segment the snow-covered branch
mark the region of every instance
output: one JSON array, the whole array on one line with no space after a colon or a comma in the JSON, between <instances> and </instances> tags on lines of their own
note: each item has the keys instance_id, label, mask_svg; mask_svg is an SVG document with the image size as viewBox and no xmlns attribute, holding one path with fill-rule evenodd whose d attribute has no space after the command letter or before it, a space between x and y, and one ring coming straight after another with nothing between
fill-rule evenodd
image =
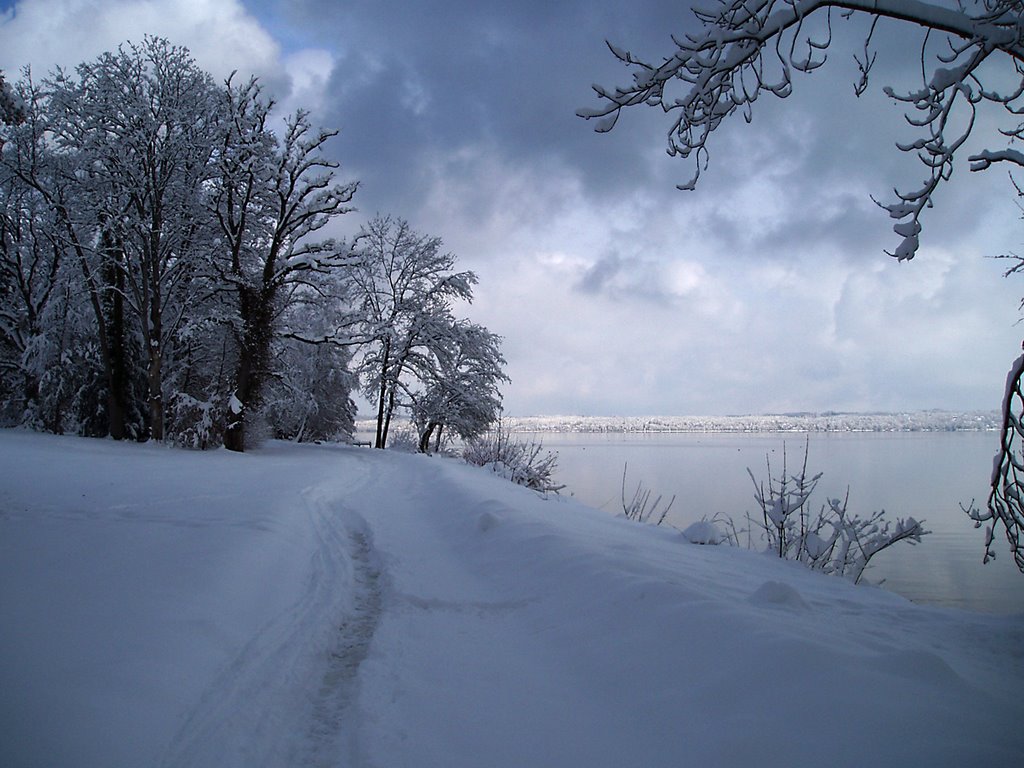
<instances>
[{"instance_id":1,"label":"snow-covered branch","mask_svg":"<svg viewBox=\"0 0 1024 768\"><path fill-rule=\"evenodd\" d=\"M900 148L917 154L928 171L928 179L919 187L897 192L895 202L880 204L897 222L893 229L901 239L891 255L901 260L913 258L919 248L920 218L940 183L952 174L954 155L975 129L975 111L986 102L1000 108L1017 123L1001 133L996 140L1007 143L1024 137L1024 122L1020 121L1024 88L1024 2L1020 0L973 0L953 9L914 0L719 0L712 10L693 10L701 25L698 32L673 38L677 50L656 64L609 43L612 54L633 71L633 83L623 87L592 86L601 104L577 112L582 117L595 120L598 133L612 130L625 109L641 105L657 107L673 117L668 134L668 153L693 160L693 176L679 188L693 190L709 161L708 139L726 118L740 111L749 122L754 103L764 92L784 99L792 93L794 72L812 73L824 64L832 39L833 13L843 16L858 13L914 25L925 31L921 45L924 80L921 88L909 93L885 92L912 110L906 120L924 135ZM1018 85L1002 94L984 84L979 67L997 55ZM970 157L971 170L985 170L995 161L1021 165L1024 156L1010 148L994 147ZM861 75L856 91L863 92L876 58L869 35L862 55L856 56ZM949 37L949 49L931 56L928 41L932 32ZM823 24L811 27L811 18L823 17ZM682 82L682 95L674 86Z\"/></svg>"},{"instance_id":2,"label":"snow-covered branch","mask_svg":"<svg viewBox=\"0 0 1024 768\"><path fill-rule=\"evenodd\" d=\"M984 563L997 557L993 547L998 527L1002 525L1017 567L1024 573L1024 456L1024 354L1015 360L1007 375L1004 398L999 450L994 458L990 485L991 489L985 509L978 509L973 503L964 510L975 523L975 527L985 526Z\"/></svg>"}]
</instances>

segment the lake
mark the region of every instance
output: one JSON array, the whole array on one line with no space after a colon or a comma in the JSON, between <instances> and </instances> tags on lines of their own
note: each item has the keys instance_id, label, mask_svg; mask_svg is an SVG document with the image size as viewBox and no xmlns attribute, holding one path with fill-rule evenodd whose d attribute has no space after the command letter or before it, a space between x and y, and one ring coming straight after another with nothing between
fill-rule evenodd
<instances>
[{"instance_id":1,"label":"lake","mask_svg":"<svg viewBox=\"0 0 1024 768\"><path fill-rule=\"evenodd\" d=\"M844 496L849 486L849 512L866 516L877 508L886 510L890 518L913 516L933 532L914 547L902 542L875 556L864 578L919 602L997 613L1024 613L1024 576L1017 570L1001 529L997 535L996 560L982 566L983 535L960 509L960 503L985 503L998 432L959 432L811 433L807 474L824 473L811 504L816 511L827 497ZM745 512L760 516L747 467L759 481L767 481L766 456L770 457L773 475L780 471L784 446L790 473L800 468L806 436L786 433L518 433L516 439L542 441L544 448L558 453L557 479L568 486L561 492L610 513L622 513L622 469L628 464L627 499L639 481L666 500L676 497L666 522L681 528L704 516L731 515L738 526L745 523Z\"/></svg>"}]
</instances>

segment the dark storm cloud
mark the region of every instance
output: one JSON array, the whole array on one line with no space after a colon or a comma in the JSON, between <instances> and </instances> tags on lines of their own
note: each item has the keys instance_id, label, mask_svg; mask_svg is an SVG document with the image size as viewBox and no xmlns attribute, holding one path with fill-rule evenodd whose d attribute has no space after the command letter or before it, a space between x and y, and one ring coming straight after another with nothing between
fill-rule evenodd
<instances>
[{"instance_id":1,"label":"dark storm cloud","mask_svg":"<svg viewBox=\"0 0 1024 768\"><path fill-rule=\"evenodd\" d=\"M343 130L337 146L364 177L363 204L414 204L428 181L423 177L425 156L481 145L514 163L562 163L578 171L595 194L645 182L646 155L657 134L640 143L632 141L627 128L606 137L593 134L592 126L575 115L576 109L595 102L589 84L627 81L629 73L614 60L602 41L607 37L625 45L662 51L670 41L662 19L682 16L676 3L641 2L616 7L583 2L451 2L429 3L371 2L338 3L307 1L287 5L292 24L302 24L316 42L341 54L327 91L331 106L324 119Z\"/></svg>"}]
</instances>

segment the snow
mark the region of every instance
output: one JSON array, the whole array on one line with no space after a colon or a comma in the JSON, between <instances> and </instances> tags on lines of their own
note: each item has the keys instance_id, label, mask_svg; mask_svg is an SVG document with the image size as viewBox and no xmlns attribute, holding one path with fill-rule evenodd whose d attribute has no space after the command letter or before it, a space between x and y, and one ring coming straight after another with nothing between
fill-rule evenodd
<instances>
[{"instance_id":1,"label":"snow","mask_svg":"<svg viewBox=\"0 0 1024 768\"><path fill-rule=\"evenodd\" d=\"M745 549L690 545L678 531L628 522L556 496L544 497L456 461L343 446L271 444L251 453L198 452L6 431L0 439L0 766L26 766L481 766L899 766L1015 765L1023 746L1024 616L998 617L919 606L879 589L862 587Z\"/></svg>"},{"instance_id":2,"label":"snow","mask_svg":"<svg viewBox=\"0 0 1024 768\"><path fill-rule=\"evenodd\" d=\"M713 521L706 520L700 520L691 524L681 532L683 536L689 543L698 544L716 545L722 543L726 538L718 528Z\"/></svg>"}]
</instances>

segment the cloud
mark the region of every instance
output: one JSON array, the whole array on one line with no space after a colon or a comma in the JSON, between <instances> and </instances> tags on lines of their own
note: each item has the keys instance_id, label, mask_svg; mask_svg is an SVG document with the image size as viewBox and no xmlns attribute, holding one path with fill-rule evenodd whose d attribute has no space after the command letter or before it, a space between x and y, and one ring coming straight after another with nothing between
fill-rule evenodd
<instances>
[{"instance_id":1,"label":"cloud","mask_svg":"<svg viewBox=\"0 0 1024 768\"><path fill-rule=\"evenodd\" d=\"M623 273L624 263L623 259L615 253L609 253L592 264L587 266L582 277L578 280L577 287L585 293L594 294L606 291Z\"/></svg>"},{"instance_id":2,"label":"cloud","mask_svg":"<svg viewBox=\"0 0 1024 768\"><path fill-rule=\"evenodd\" d=\"M335 56L329 50L308 48L284 55L283 68L290 78L291 87L284 101L279 105L281 111L287 114L301 108L314 113L320 113L324 110L328 92L329 79L335 65Z\"/></svg>"},{"instance_id":3,"label":"cloud","mask_svg":"<svg viewBox=\"0 0 1024 768\"><path fill-rule=\"evenodd\" d=\"M279 68L280 48L271 35L235 0L109 0L99 3L88 0L19 0L0 21L0 66L15 73L22 65L31 65L36 73L46 73L56 65L72 67L130 39L137 40L146 34L166 37L175 43L187 45L203 67L222 78L238 67L272 76Z\"/></svg>"},{"instance_id":4,"label":"cloud","mask_svg":"<svg viewBox=\"0 0 1024 768\"><path fill-rule=\"evenodd\" d=\"M127 41L139 41L146 35L160 36L188 48L199 65L221 81L236 71L243 79L255 74L278 103L277 113L283 115L300 108L319 113L325 109L327 88L337 55L329 49L303 45L303 39L285 36L292 45L286 46L242 0L19 0L0 16L0 69L15 77L24 66L30 66L38 79L58 66L71 68Z\"/></svg>"}]
</instances>

